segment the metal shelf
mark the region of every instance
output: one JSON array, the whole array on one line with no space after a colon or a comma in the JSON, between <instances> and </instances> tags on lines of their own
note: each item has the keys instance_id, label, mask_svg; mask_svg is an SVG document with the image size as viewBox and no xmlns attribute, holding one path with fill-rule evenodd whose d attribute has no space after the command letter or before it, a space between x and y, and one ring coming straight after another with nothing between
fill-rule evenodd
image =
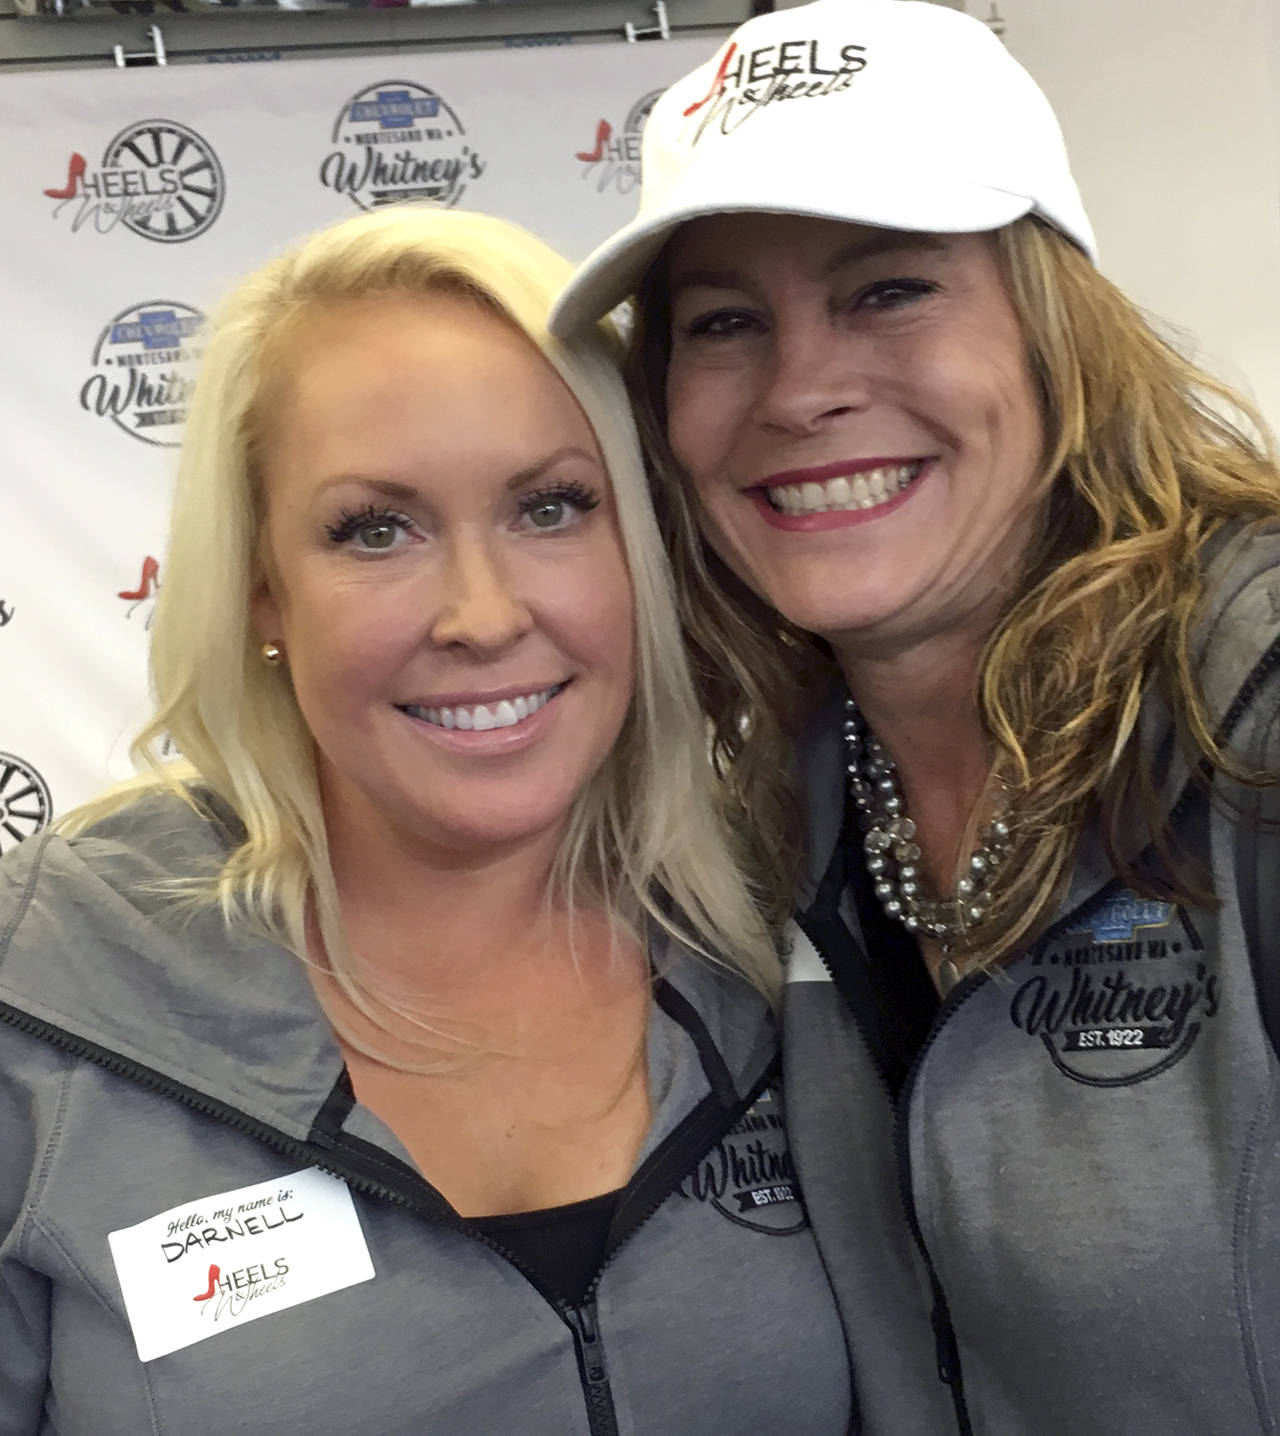
<instances>
[{"instance_id":1,"label":"metal shelf","mask_svg":"<svg viewBox=\"0 0 1280 1436\"><path fill-rule=\"evenodd\" d=\"M654 27L653 6L643 0L511 0L507 3L318 11L255 10L203 7L203 13L179 13L160 3L129 3L130 13L78 14L69 18L17 16L11 0L0 0L0 70L113 66L115 45L130 53L150 49L149 27L159 25L168 64L249 62L356 53L390 53L434 48L519 47L624 39L628 24L642 30ZM758 10L774 7L760 0L666 0L672 35L729 28Z\"/></svg>"}]
</instances>

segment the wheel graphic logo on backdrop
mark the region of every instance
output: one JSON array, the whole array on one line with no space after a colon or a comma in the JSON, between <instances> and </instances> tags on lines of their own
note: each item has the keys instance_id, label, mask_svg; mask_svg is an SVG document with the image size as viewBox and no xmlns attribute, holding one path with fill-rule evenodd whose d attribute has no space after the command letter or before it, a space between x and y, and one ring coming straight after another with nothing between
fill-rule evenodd
<instances>
[{"instance_id":1,"label":"wheel graphic logo on backdrop","mask_svg":"<svg viewBox=\"0 0 1280 1436\"><path fill-rule=\"evenodd\" d=\"M655 90L646 94L633 105L626 117L621 130L616 132L607 118L598 120L592 149L577 152L575 158L583 164L583 179L594 183L599 194L612 187L619 194L629 194L638 187L641 177L641 145L643 126L663 90Z\"/></svg>"},{"instance_id":2,"label":"wheel graphic logo on backdrop","mask_svg":"<svg viewBox=\"0 0 1280 1436\"><path fill-rule=\"evenodd\" d=\"M363 210L402 200L432 200L451 207L459 202L469 182L481 178L487 165L466 140L461 120L442 98L430 90L410 82L397 80L372 85L354 96L340 111L331 134L334 148L321 163L319 177L322 185L349 196Z\"/></svg>"},{"instance_id":3,"label":"wheel graphic logo on backdrop","mask_svg":"<svg viewBox=\"0 0 1280 1436\"><path fill-rule=\"evenodd\" d=\"M31 764L12 754L0 752L0 853L7 851L24 839L38 832L49 823L52 808L49 789L43 778Z\"/></svg>"},{"instance_id":4,"label":"wheel graphic logo on backdrop","mask_svg":"<svg viewBox=\"0 0 1280 1436\"><path fill-rule=\"evenodd\" d=\"M126 309L107 324L98 337L92 356L93 371L82 383L79 396L81 409L110 420L128 435L154 445L177 448L181 443L187 403L203 348L197 337L205 318L200 311L184 303L168 300L155 300Z\"/></svg>"},{"instance_id":5,"label":"wheel graphic logo on backdrop","mask_svg":"<svg viewBox=\"0 0 1280 1436\"><path fill-rule=\"evenodd\" d=\"M75 151L69 158L65 183L44 190L44 194L57 202L52 213L56 220L68 212L73 233L91 225L100 234L122 225L138 236L162 243L181 243L203 234L220 215L226 188L222 167L209 143L190 128L169 120L151 119L129 125L109 142L100 165L91 167L81 153Z\"/></svg>"}]
</instances>

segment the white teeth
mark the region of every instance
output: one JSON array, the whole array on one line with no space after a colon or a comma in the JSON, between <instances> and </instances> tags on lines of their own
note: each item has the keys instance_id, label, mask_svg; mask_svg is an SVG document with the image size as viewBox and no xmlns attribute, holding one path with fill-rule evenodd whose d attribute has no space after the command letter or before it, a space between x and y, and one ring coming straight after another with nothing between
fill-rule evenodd
<instances>
[{"instance_id":1,"label":"white teeth","mask_svg":"<svg viewBox=\"0 0 1280 1436\"><path fill-rule=\"evenodd\" d=\"M919 473L923 466L923 460L908 464L885 466L849 477L839 476L822 485L813 482L769 488L765 490L773 507L786 514L799 515L832 511L848 511L873 508L897 496Z\"/></svg>"},{"instance_id":2,"label":"white teeth","mask_svg":"<svg viewBox=\"0 0 1280 1436\"><path fill-rule=\"evenodd\" d=\"M410 715L446 729L483 732L499 728L514 726L536 712L566 685L558 684L546 690L499 701L491 707L485 704L435 707L423 707L419 705L405 705L405 709Z\"/></svg>"}]
</instances>

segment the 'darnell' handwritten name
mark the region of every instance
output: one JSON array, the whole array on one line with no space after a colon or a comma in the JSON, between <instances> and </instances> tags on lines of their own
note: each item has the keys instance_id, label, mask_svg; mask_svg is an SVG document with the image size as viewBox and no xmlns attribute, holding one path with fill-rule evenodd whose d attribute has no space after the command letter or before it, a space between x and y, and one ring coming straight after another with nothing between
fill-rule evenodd
<instances>
[{"instance_id":1,"label":"'darnell' handwritten name","mask_svg":"<svg viewBox=\"0 0 1280 1436\"><path fill-rule=\"evenodd\" d=\"M291 1214L282 1202L273 1208L228 1219L221 1212L214 1215L225 1219L207 1223L200 1214L169 1223L168 1235L171 1239L160 1243L166 1262L172 1264L193 1250L206 1249L241 1238L261 1235L302 1219L306 1213L299 1211Z\"/></svg>"}]
</instances>

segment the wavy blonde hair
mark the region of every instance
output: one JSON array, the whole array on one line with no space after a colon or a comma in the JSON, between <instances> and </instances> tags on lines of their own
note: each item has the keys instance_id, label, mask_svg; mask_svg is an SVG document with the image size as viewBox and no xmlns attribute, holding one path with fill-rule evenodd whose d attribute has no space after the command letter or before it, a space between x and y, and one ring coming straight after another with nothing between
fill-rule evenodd
<instances>
[{"instance_id":1,"label":"wavy blonde hair","mask_svg":"<svg viewBox=\"0 0 1280 1436\"><path fill-rule=\"evenodd\" d=\"M969 962L986 966L1018 951L1046 924L1066 891L1082 826L1096 814L1115 870L1141 893L1194 902L1208 900L1193 855L1171 852L1141 750L1137 719L1144 696L1158 691L1173 713L1181 739L1201 762L1245 781L1270 780L1244 769L1215 739L1193 671L1190 634L1205 597L1204 547L1228 522L1280 519L1280 472L1265 425L1249 404L1182 356L1070 241L1033 216L995 232L992 239L1002 278L1019 318L1042 405L1047 450L1038 482L1046 520L1019 582L981 657L976 696L993 755L993 777L1011 793L1012 847L1001 871L1006 875L984 920L966 933ZM651 467L659 518L672 560L701 700L713 726L715 760L752 846L751 860L776 920L791 904L803 873L803 811L794 757L795 740L837 671L826 644L790 624L733 576L699 536L693 494L666 442L664 385L669 349L665 275L659 262L641 288L626 366ZM1120 840L1131 827L1135 799L1163 864L1164 880L1136 871Z\"/></svg>"},{"instance_id":2,"label":"wavy blonde hair","mask_svg":"<svg viewBox=\"0 0 1280 1436\"><path fill-rule=\"evenodd\" d=\"M566 343L550 337L545 322L552 301L571 271L568 263L533 236L503 220L429 206L400 205L359 216L319 232L244 280L213 315L189 414L173 505L164 585L158 599L150 645L155 711L132 750L145 774L67 816L62 826L73 833L157 788L191 799L192 783L203 785L234 812L244 830L211 884L228 922L247 921L306 958L308 914L317 916L331 972L358 1009L378 1022L379 1009L343 939L312 742L285 671L264 666L249 603L263 576L263 449L292 333L309 317L334 305L385 294L459 293L497 313L530 339L574 395L597 437L613 489L633 595L636 650L636 690L615 749L578 799L556 859L550 892L570 906L599 905L617 922L633 925L646 915L772 996L780 980L776 953L734 860L681 639L670 575L647 494L641 455L618 367L620 345L607 324ZM167 739L184 755L179 765L160 760Z\"/></svg>"}]
</instances>

